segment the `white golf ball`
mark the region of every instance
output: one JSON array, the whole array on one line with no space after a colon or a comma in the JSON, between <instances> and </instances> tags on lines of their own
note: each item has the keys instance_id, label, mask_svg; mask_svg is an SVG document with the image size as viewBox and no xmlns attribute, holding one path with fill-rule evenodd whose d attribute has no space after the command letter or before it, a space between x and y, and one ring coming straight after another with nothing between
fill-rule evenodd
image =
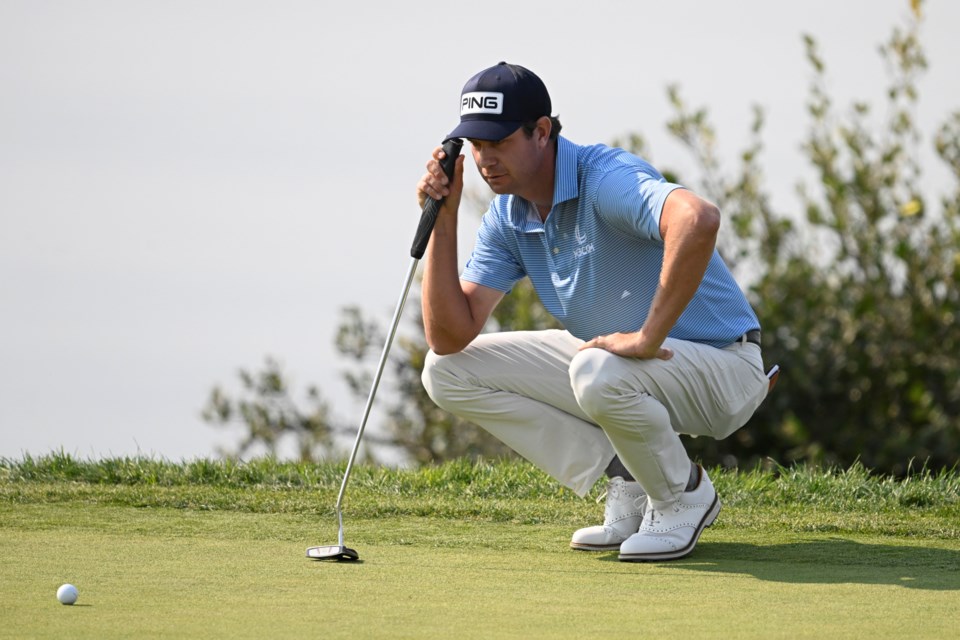
<instances>
[{"instance_id":1,"label":"white golf ball","mask_svg":"<svg viewBox=\"0 0 960 640\"><path fill-rule=\"evenodd\" d=\"M63 605L72 605L78 600L78 592L75 586L71 584L64 584L57 589L57 598Z\"/></svg>"}]
</instances>

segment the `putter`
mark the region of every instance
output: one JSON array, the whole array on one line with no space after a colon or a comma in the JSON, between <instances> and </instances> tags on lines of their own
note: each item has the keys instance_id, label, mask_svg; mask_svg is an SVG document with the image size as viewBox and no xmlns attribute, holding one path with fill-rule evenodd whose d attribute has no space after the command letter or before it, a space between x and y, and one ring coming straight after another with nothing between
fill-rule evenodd
<instances>
[{"instance_id":1,"label":"putter","mask_svg":"<svg viewBox=\"0 0 960 640\"><path fill-rule=\"evenodd\" d=\"M358 551L344 546L344 533L342 513L342 506L348 482L375 396L399 322L419 261L423 256L438 215L442 201L427 197L411 249L411 261L400 297L394 313L389 332L382 352L340 488L335 508L338 524L338 543L334 545L309 547L305 553L308 558L319 560L354 561L359 559ZM462 142L459 138L444 141L443 148L445 156L440 164L447 176L452 178L456 160L460 153Z\"/></svg>"}]
</instances>

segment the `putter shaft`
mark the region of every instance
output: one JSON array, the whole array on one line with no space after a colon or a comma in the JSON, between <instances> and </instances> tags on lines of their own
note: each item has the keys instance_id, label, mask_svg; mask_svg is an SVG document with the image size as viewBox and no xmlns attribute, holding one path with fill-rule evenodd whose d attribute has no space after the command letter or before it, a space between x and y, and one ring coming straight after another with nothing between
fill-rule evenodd
<instances>
[{"instance_id":1,"label":"putter shaft","mask_svg":"<svg viewBox=\"0 0 960 640\"><path fill-rule=\"evenodd\" d=\"M344 546L343 522L341 508L347 485L373 403L388 357L398 326L407 297L415 275L419 259L414 257L411 261L406 277L405 283L393 316L390 329L384 345L377 369L372 384L353 446L342 481L335 507L338 520L338 545Z\"/></svg>"}]
</instances>

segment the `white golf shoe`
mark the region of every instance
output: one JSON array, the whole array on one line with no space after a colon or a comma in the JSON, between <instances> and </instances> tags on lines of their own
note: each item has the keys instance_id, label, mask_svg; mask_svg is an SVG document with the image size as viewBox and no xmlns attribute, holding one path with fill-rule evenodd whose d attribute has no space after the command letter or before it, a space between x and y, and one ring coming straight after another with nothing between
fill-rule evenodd
<instances>
[{"instance_id":1,"label":"white golf shoe","mask_svg":"<svg viewBox=\"0 0 960 640\"><path fill-rule=\"evenodd\" d=\"M570 545L573 549L591 551L617 550L621 544L637 531L642 521L647 502L646 494L637 482L627 481L620 477L614 477L608 482L603 524L579 529L573 534Z\"/></svg>"},{"instance_id":2,"label":"white golf shoe","mask_svg":"<svg viewBox=\"0 0 960 640\"><path fill-rule=\"evenodd\" d=\"M638 531L621 544L619 557L620 561L655 561L681 558L692 552L704 528L710 526L715 520L721 508L718 496L707 474L701 467L699 485L692 491L683 493L678 501L664 511L648 508Z\"/></svg>"}]
</instances>

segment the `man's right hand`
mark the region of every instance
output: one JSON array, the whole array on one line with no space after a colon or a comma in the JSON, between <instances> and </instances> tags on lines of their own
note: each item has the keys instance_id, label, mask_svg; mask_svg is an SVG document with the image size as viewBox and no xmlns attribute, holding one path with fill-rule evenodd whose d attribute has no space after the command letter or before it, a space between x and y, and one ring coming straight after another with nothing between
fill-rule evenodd
<instances>
[{"instance_id":1,"label":"man's right hand","mask_svg":"<svg viewBox=\"0 0 960 640\"><path fill-rule=\"evenodd\" d=\"M436 200L446 198L442 208L454 212L458 210L462 194L463 184L464 156L460 156L456 159L454 174L452 180L447 177L440 165L440 161L445 157L441 145L433 150L432 158L426 165L427 172L421 178L417 186L417 194L419 203L422 210L428 196Z\"/></svg>"}]
</instances>

